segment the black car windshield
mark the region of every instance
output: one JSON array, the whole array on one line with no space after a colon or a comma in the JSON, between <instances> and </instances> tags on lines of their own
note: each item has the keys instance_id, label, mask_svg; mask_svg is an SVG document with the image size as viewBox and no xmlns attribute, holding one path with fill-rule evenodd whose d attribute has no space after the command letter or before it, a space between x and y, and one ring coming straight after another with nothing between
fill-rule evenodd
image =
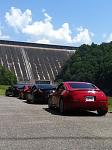
<instances>
[{"instance_id":1,"label":"black car windshield","mask_svg":"<svg viewBox=\"0 0 112 150\"><path fill-rule=\"evenodd\" d=\"M69 83L70 87L72 87L74 89L96 89L95 85L94 85L90 83Z\"/></svg>"},{"instance_id":2,"label":"black car windshield","mask_svg":"<svg viewBox=\"0 0 112 150\"><path fill-rule=\"evenodd\" d=\"M16 84L18 85L14 85L14 87L21 88L25 87L24 86L24 84Z\"/></svg>"},{"instance_id":3,"label":"black car windshield","mask_svg":"<svg viewBox=\"0 0 112 150\"><path fill-rule=\"evenodd\" d=\"M52 85L48 84L36 84L36 87L40 89L50 89L48 90L52 89L51 90L56 88Z\"/></svg>"}]
</instances>

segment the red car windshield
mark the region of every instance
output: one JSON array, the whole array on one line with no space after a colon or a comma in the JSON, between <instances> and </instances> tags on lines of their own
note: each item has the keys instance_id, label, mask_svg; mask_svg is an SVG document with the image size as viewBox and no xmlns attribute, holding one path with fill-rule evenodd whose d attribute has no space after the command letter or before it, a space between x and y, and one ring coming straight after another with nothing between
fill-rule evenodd
<instances>
[{"instance_id":1,"label":"red car windshield","mask_svg":"<svg viewBox=\"0 0 112 150\"><path fill-rule=\"evenodd\" d=\"M96 89L95 85L88 83L69 83L70 87L74 89Z\"/></svg>"}]
</instances>

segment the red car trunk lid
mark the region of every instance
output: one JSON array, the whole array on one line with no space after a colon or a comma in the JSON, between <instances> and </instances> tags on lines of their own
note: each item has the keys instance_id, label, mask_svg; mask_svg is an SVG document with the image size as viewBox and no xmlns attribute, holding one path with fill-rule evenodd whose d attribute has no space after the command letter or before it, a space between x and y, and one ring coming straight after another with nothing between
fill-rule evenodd
<instances>
[{"instance_id":1,"label":"red car trunk lid","mask_svg":"<svg viewBox=\"0 0 112 150\"><path fill-rule=\"evenodd\" d=\"M87 100L90 101L88 100L93 101L102 100L106 99L106 97L104 93L102 91L98 90L84 89L74 89L76 90L69 91L72 98L72 100L78 100L83 101Z\"/></svg>"}]
</instances>

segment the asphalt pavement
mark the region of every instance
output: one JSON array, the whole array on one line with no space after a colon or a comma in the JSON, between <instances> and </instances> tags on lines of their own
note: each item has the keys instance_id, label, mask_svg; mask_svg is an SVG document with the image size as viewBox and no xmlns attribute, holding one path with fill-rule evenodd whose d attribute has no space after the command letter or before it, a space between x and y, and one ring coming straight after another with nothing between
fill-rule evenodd
<instances>
[{"instance_id":1,"label":"asphalt pavement","mask_svg":"<svg viewBox=\"0 0 112 150\"><path fill-rule=\"evenodd\" d=\"M50 111L47 105L41 104L28 104L24 101L20 100L17 98L10 97L0 96L0 150L112 150L112 114L107 112L107 116L99 117L96 112L84 112L70 113L63 116L59 115L58 111Z\"/></svg>"}]
</instances>

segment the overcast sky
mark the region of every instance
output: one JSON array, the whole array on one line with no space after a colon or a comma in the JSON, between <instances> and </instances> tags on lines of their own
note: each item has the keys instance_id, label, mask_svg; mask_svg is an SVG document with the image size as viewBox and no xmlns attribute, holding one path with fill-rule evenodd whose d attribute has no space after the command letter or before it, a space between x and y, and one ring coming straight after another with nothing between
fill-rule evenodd
<instances>
[{"instance_id":1,"label":"overcast sky","mask_svg":"<svg viewBox=\"0 0 112 150\"><path fill-rule=\"evenodd\" d=\"M73 46L79 46L83 44L90 44L93 42L97 44L101 44L103 42L110 42L112 39L112 0L0 0L0 39L12 40L17 41L32 42L50 44L66 45Z\"/></svg>"}]
</instances>

